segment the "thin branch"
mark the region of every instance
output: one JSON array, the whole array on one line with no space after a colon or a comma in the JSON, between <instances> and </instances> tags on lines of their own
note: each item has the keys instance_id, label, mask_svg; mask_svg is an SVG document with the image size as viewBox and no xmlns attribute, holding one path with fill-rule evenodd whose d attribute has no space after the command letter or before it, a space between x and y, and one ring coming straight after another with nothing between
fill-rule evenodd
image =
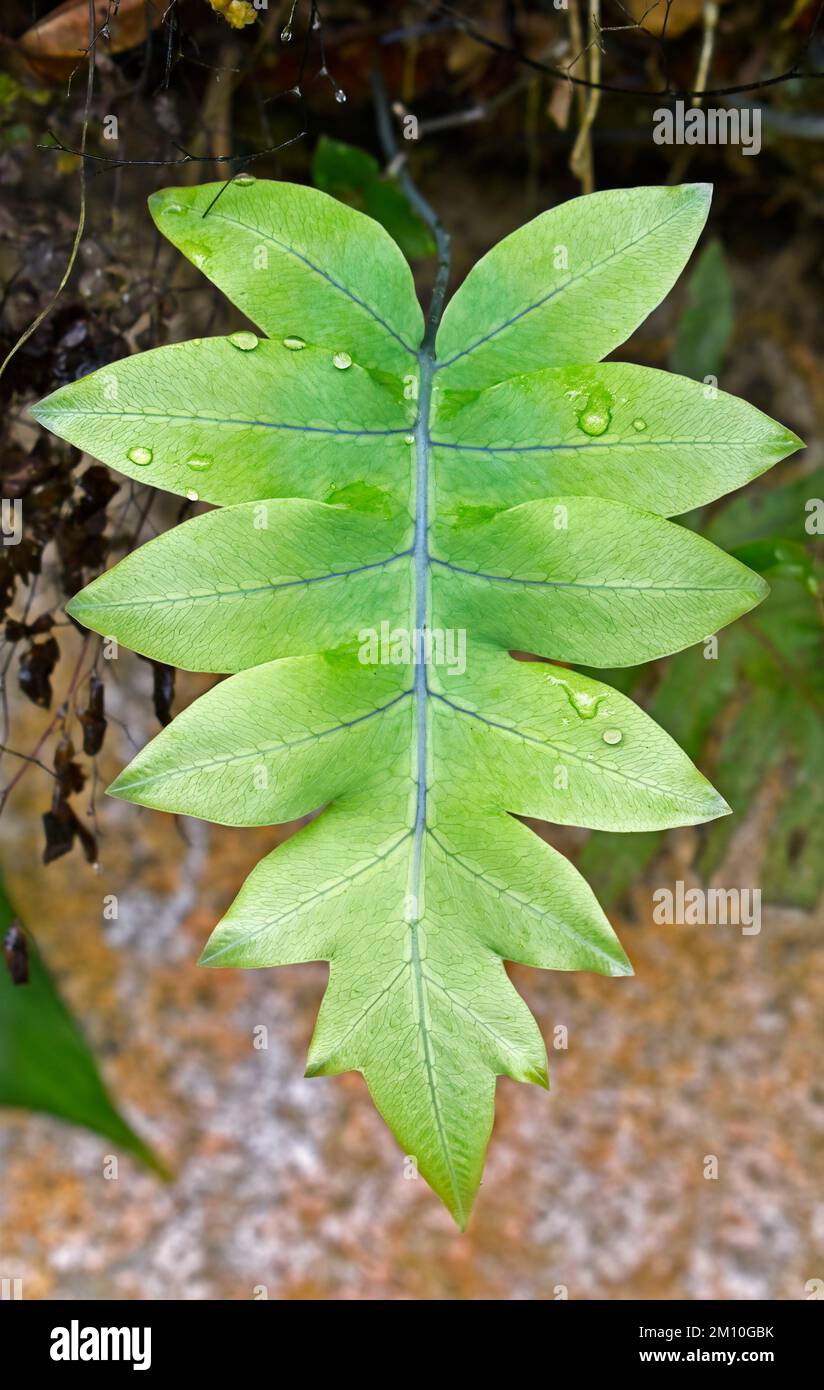
<instances>
[{"instance_id":1,"label":"thin branch","mask_svg":"<svg viewBox=\"0 0 824 1390\"><path fill-rule=\"evenodd\" d=\"M437 248L438 266L430 303L422 348L432 347L442 311L450 270L450 238L438 215L419 191L407 169L407 154L399 149L392 123L389 105L381 72L375 69L370 77L379 137L388 168L397 179L410 202L432 231Z\"/></svg>"},{"instance_id":2,"label":"thin branch","mask_svg":"<svg viewBox=\"0 0 824 1390\"><path fill-rule=\"evenodd\" d=\"M692 105L699 108L702 102L711 64L719 15L719 6L716 0L704 0L703 11L703 28L702 45L696 77L696 94L692 100Z\"/></svg>"},{"instance_id":3,"label":"thin branch","mask_svg":"<svg viewBox=\"0 0 824 1390\"><path fill-rule=\"evenodd\" d=\"M592 149L592 129L601 99L601 92L596 85L591 85L581 119L578 134L570 158L569 165L572 172L581 182L584 193L591 193L594 189L594 179ZM601 69L600 14L600 0L589 0L589 73L593 83L597 83ZM573 4L577 16L577 0L573 0Z\"/></svg>"},{"instance_id":4,"label":"thin branch","mask_svg":"<svg viewBox=\"0 0 824 1390\"><path fill-rule=\"evenodd\" d=\"M37 741L31 753L9 783L0 792L0 814L4 808L11 794L26 772L29 765L38 762L37 755L56 726L65 718L71 697L80 681L83 663L91 634L87 634L83 639L80 651L65 697Z\"/></svg>"},{"instance_id":5,"label":"thin branch","mask_svg":"<svg viewBox=\"0 0 824 1390\"><path fill-rule=\"evenodd\" d=\"M53 778L56 776L55 772L39 759L32 755L18 751L4 745L2 749L3 754L23 760L25 762L30 763L38 767Z\"/></svg>"},{"instance_id":6,"label":"thin branch","mask_svg":"<svg viewBox=\"0 0 824 1390\"><path fill-rule=\"evenodd\" d=\"M241 155L234 153L219 155L194 155L184 150L180 158L156 159L129 159L90 153L82 149L77 150L63 143L51 130L46 130L54 143L46 144L38 144L37 148L47 151L53 150L76 156L84 160L106 165L111 169L136 166L159 167L170 167L191 164L236 162L241 169L247 165L266 156L280 151L305 138L307 131L302 129L298 134L280 143L252 153Z\"/></svg>"},{"instance_id":7,"label":"thin branch","mask_svg":"<svg viewBox=\"0 0 824 1390\"><path fill-rule=\"evenodd\" d=\"M493 52L511 59L535 71L554 77L563 77L575 85L623 96L652 100L675 99L691 100L696 94L694 90L671 87L667 81L663 88L655 89L624 86L573 76L562 68L556 68L515 50L485 34L466 16L449 4L439 3L435 11L452 22L454 27L479 44ZM803 72L800 67L816 34L824 12L824 0L822 0L811 30L793 65L782 73L752 82L705 90L701 95L708 97L731 95L753 92L801 78L815 80L824 79L824 71ZM431 9L430 0L414 0L415 4Z\"/></svg>"}]
</instances>

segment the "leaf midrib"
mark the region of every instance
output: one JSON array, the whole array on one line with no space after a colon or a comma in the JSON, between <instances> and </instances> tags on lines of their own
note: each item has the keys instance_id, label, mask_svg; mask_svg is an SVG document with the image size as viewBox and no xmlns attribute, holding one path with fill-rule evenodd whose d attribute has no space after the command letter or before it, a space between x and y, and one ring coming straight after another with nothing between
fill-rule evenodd
<instances>
[{"instance_id":1,"label":"leaf midrib","mask_svg":"<svg viewBox=\"0 0 824 1390\"><path fill-rule=\"evenodd\" d=\"M91 601L86 604L81 604L74 600L71 605L72 614L99 609L111 610L124 608L131 609L135 608L217 601L227 598L245 598L251 595L276 592L285 589L305 587L338 579L347 579L366 572L386 568L397 561L406 558L411 554L410 550L395 553L384 559L363 564L346 570L282 581L222 590L217 589L173 595L159 595L138 599L113 600L100 603Z\"/></svg>"},{"instance_id":2,"label":"leaf midrib","mask_svg":"<svg viewBox=\"0 0 824 1390\"><path fill-rule=\"evenodd\" d=\"M643 439L633 439L609 440L601 437L578 443L541 443L522 445L492 445L472 444L461 441L455 442L435 439L431 441L433 447L475 453L502 454L573 452L585 451L591 449L610 450L624 448L633 449L675 447L749 447L763 442L752 438L737 440L727 438L707 439L650 436Z\"/></svg>"},{"instance_id":3,"label":"leaf midrib","mask_svg":"<svg viewBox=\"0 0 824 1390\"><path fill-rule=\"evenodd\" d=\"M409 922L411 975L423 1051L426 1083L439 1145L452 1191L456 1217L462 1226L465 1221L465 1207L443 1117L438 1091L427 1007L426 978L421 959L418 932L424 842L427 828L427 769L429 724L428 691L425 664L419 660L415 666L414 691L416 711L415 729L416 803L405 918ZM413 546L414 576L411 629L423 633L429 629L430 556L428 543L429 511L430 418L435 360L431 349L425 345L419 352L419 378L418 411L415 427L415 524Z\"/></svg>"},{"instance_id":4,"label":"leaf midrib","mask_svg":"<svg viewBox=\"0 0 824 1390\"><path fill-rule=\"evenodd\" d=\"M83 410L72 407L61 407L52 413L57 416L63 415L123 420L155 420L161 422L175 421L187 423L280 430L308 434L354 437L386 437L408 434L407 428L377 429L347 429L331 426L314 426L236 417L217 417L199 413L189 415L160 411ZM48 418L49 412L41 411L36 417L44 424Z\"/></svg>"},{"instance_id":5,"label":"leaf midrib","mask_svg":"<svg viewBox=\"0 0 824 1390\"><path fill-rule=\"evenodd\" d=\"M414 692L410 689L401 692L386 703L371 709L363 714L293 740L283 740L275 744L260 745L243 753L233 753L201 762L183 765L176 763L171 773L165 768L157 772L122 782L122 790L129 792L159 780L169 780L193 772L210 771L218 767L240 764L246 761L275 753L280 754L297 747L311 743L363 724L388 711L410 696ZM109 790L111 795L122 779L118 779Z\"/></svg>"},{"instance_id":6,"label":"leaf midrib","mask_svg":"<svg viewBox=\"0 0 824 1390\"><path fill-rule=\"evenodd\" d=\"M507 575L497 575L469 569L437 557L431 556L431 562L449 570L471 578L494 583L509 583L523 586L574 589L582 588L591 591L657 593L701 593L740 592L744 584L700 586L685 585L619 584L609 581L597 583L585 581L558 581L547 579L530 579Z\"/></svg>"}]
</instances>

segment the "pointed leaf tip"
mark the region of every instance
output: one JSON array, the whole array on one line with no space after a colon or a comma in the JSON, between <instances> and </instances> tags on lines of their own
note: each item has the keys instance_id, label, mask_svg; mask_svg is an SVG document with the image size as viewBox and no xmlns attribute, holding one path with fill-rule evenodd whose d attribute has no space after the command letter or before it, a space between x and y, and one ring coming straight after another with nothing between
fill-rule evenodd
<instances>
[{"instance_id":1,"label":"pointed leaf tip","mask_svg":"<svg viewBox=\"0 0 824 1390\"><path fill-rule=\"evenodd\" d=\"M546 1090L550 1090L550 1085L547 1065L539 1067L535 1066L525 1069L523 1076L523 1080L530 1083L535 1084Z\"/></svg>"},{"instance_id":2,"label":"pointed leaf tip","mask_svg":"<svg viewBox=\"0 0 824 1390\"><path fill-rule=\"evenodd\" d=\"M709 205L712 199L714 191L714 185L709 182L694 182L694 183L683 185L683 187L690 190L698 197L704 200Z\"/></svg>"},{"instance_id":3,"label":"pointed leaf tip","mask_svg":"<svg viewBox=\"0 0 824 1390\"><path fill-rule=\"evenodd\" d=\"M788 429L779 428L776 438L777 444L786 451L785 455L808 447L807 443L793 431Z\"/></svg>"},{"instance_id":4,"label":"pointed leaf tip","mask_svg":"<svg viewBox=\"0 0 824 1390\"><path fill-rule=\"evenodd\" d=\"M129 789L130 779L128 776L129 769L127 766L105 789L105 794L112 797L129 801L133 800Z\"/></svg>"}]
</instances>

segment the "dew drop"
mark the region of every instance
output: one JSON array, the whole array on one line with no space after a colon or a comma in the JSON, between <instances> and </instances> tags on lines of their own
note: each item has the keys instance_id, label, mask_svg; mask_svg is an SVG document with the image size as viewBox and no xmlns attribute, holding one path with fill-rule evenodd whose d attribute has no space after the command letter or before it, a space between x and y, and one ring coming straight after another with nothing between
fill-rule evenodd
<instances>
[{"instance_id":1,"label":"dew drop","mask_svg":"<svg viewBox=\"0 0 824 1390\"><path fill-rule=\"evenodd\" d=\"M256 179L254 175L247 173L239 173L234 180L235 185L244 186L250 185L256 182Z\"/></svg>"},{"instance_id":2,"label":"dew drop","mask_svg":"<svg viewBox=\"0 0 824 1390\"><path fill-rule=\"evenodd\" d=\"M603 741L609 745L617 745L622 741L623 735L621 731L617 729L605 729L602 735Z\"/></svg>"},{"instance_id":3,"label":"dew drop","mask_svg":"<svg viewBox=\"0 0 824 1390\"><path fill-rule=\"evenodd\" d=\"M194 489L188 489L186 492L187 499L193 502L197 502L199 499L199 493Z\"/></svg>"},{"instance_id":4,"label":"dew drop","mask_svg":"<svg viewBox=\"0 0 824 1390\"><path fill-rule=\"evenodd\" d=\"M187 460L187 467L196 471L201 471L205 470L211 466L211 460L200 457L194 457Z\"/></svg>"},{"instance_id":5,"label":"dew drop","mask_svg":"<svg viewBox=\"0 0 824 1390\"><path fill-rule=\"evenodd\" d=\"M305 341L301 338L296 336L290 336L283 339L282 342L284 347L291 351L298 351L304 348L306 345Z\"/></svg>"},{"instance_id":6,"label":"dew drop","mask_svg":"<svg viewBox=\"0 0 824 1390\"><path fill-rule=\"evenodd\" d=\"M141 466L145 466L151 463L153 456L153 452L149 447L138 446L129 450L126 457L134 464Z\"/></svg>"},{"instance_id":7,"label":"dew drop","mask_svg":"<svg viewBox=\"0 0 824 1390\"><path fill-rule=\"evenodd\" d=\"M282 30L280 36L282 42L287 43L291 42L292 36L292 29L287 25Z\"/></svg>"},{"instance_id":8,"label":"dew drop","mask_svg":"<svg viewBox=\"0 0 824 1390\"><path fill-rule=\"evenodd\" d=\"M346 103L347 99L346 93L340 88L335 88L335 99L337 103L342 104Z\"/></svg>"},{"instance_id":9,"label":"dew drop","mask_svg":"<svg viewBox=\"0 0 824 1390\"><path fill-rule=\"evenodd\" d=\"M561 687L570 705L579 719L588 720L593 719L598 712L604 697L600 695L592 694L584 690L574 690L567 680L558 677L550 676L548 678L552 683ZM563 719L564 723L569 722Z\"/></svg>"},{"instance_id":10,"label":"dew drop","mask_svg":"<svg viewBox=\"0 0 824 1390\"><path fill-rule=\"evenodd\" d=\"M607 430L611 422L613 398L607 388L601 383L596 383L588 392L585 402L577 412L577 422L580 429L586 434L592 436L599 436Z\"/></svg>"},{"instance_id":11,"label":"dew drop","mask_svg":"<svg viewBox=\"0 0 824 1390\"><path fill-rule=\"evenodd\" d=\"M414 444L415 440L414 434L405 434L405 443L409 445Z\"/></svg>"},{"instance_id":12,"label":"dew drop","mask_svg":"<svg viewBox=\"0 0 824 1390\"><path fill-rule=\"evenodd\" d=\"M242 331L229 335L228 341L235 347L243 351L250 351L256 348L258 344L258 338L254 333Z\"/></svg>"},{"instance_id":13,"label":"dew drop","mask_svg":"<svg viewBox=\"0 0 824 1390\"><path fill-rule=\"evenodd\" d=\"M609 410L587 409L579 414L578 419L579 426L584 433L591 436L599 436L607 430L611 419Z\"/></svg>"},{"instance_id":14,"label":"dew drop","mask_svg":"<svg viewBox=\"0 0 824 1390\"><path fill-rule=\"evenodd\" d=\"M634 428L637 432L641 432L647 428L646 421L639 417L634 419L632 423Z\"/></svg>"},{"instance_id":15,"label":"dew drop","mask_svg":"<svg viewBox=\"0 0 824 1390\"><path fill-rule=\"evenodd\" d=\"M352 358L346 351L338 351L333 357L333 363L335 367L341 370L348 369L352 364Z\"/></svg>"},{"instance_id":16,"label":"dew drop","mask_svg":"<svg viewBox=\"0 0 824 1390\"><path fill-rule=\"evenodd\" d=\"M587 692L568 690L570 702L576 714L582 719L586 720L591 719L596 715L601 698Z\"/></svg>"}]
</instances>

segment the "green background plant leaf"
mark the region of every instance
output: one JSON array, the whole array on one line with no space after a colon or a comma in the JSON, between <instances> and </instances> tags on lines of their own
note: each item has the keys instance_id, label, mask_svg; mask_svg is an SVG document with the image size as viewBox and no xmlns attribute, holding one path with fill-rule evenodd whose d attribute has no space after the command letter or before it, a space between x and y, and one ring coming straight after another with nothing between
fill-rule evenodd
<instances>
[{"instance_id":1,"label":"green background plant leaf","mask_svg":"<svg viewBox=\"0 0 824 1390\"><path fill-rule=\"evenodd\" d=\"M395 180L383 174L376 159L367 152L344 142L321 136L316 145L312 163L312 176L317 188L366 213L386 229L407 257L412 260L433 255L436 248L432 234L413 208Z\"/></svg>"},{"instance_id":2,"label":"green background plant leaf","mask_svg":"<svg viewBox=\"0 0 824 1390\"><path fill-rule=\"evenodd\" d=\"M719 377L732 332L734 315L732 289L722 247L719 241L711 239L701 252L688 282L689 304L681 318L670 362L673 371L701 381L707 376Z\"/></svg>"},{"instance_id":3,"label":"green background plant leaf","mask_svg":"<svg viewBox=\"0 0 824 1390\"><path fill-rule=\"evenodd\" d=\"M165 1164L141 1139L118 1112L101 1078L93 1056L79 1028L63 1002L32 938L28 935L29 983L15 985L8 971L0 964L0 1105L47 1113L98 1133L164 1177L170 1177ZM4 938L14 917L11 906L0 879L0 939Z\"/></svg>"},{"instance_id":4,"label":"green background plant leaf","mask_svg":"<svg viewBox=\"0 0 824 1390\"><path fill-rule=\"evenodd\" d=\"M816 775L817 751L824 747L824 674L821 661L822 613L820 597L821 567L815 556L815 540L805 529L807 498L824 494L824 469L784 486L737 496L707 523L706 534L753 562L759 558L770 578L771 593L755 615L719 637L717 659L707 659L703 646L675 655L658 674L645 708L693 758L701 758L706 747L722 736L713 776L738 817L747 812L773 770L782 769L777 808L759 880L765 899L809 909L816 905L824 885L824 792ZM578 862L606 904L613 904L626 892L661 846L661 836L595 833L584 848ZM735 821L708 827L697 867L703 874L712 874L723 859ZM608 679L624 676L626 689L649 682L650 671L606 673Z\"/></svg>"}]
</instances>

